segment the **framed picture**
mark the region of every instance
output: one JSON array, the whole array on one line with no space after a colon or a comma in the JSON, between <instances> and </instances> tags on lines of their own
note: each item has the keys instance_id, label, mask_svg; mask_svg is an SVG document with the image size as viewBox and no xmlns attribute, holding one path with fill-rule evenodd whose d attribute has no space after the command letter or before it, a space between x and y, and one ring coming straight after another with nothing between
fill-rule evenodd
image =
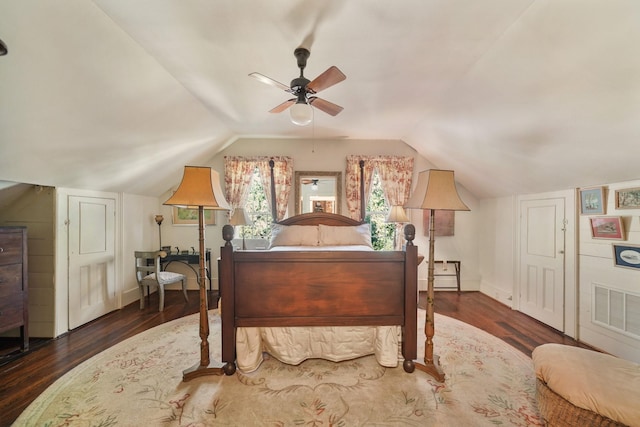
<instances>
[{"instance_id":1,"label":"framed picture","mask_svg":"<svg viewBox=\"0 0 640 427\"><path fill-rule=\"evenodd\" d=\"M172 210L172 219L174 225L198 225L198 209L191 209L176 207L174 206ZM215 210L209 210L204 210L205 225L215 225Z\"/></svg>"},{"instance_id":2,"label":"framed picture","mask_svg":"<svg viewBox=\"0 0 640 427\"><path fill-rule=\"evenodd\" d=\"M594 217L590 218L592 238L597 239L602 239L625 240L624 233L624 229L622 219L620 216L608 216L606 217Z\"/></svg>"},{"instance_id":3,"label":"framed picture","mask_svg":"<svg viewBox=\"0 0 640 427\"><path fill-rule=\"evenodd\" d=\"M435 236L454 236L455 220L455 211L441 210L435 210ZM424 234L427 238L429 234L430 209L425 209L423 212L423 226Z\"/></svg>"},{"instance_id":4,"label":"framed picture","mask_svg":"<svg viewBox=\"0 0 640 427\"><path fill-rule=\"evenodd\" d=\"M635 269L640 269L640 246L627 244L626 245L618 244L613 244L614 265L618 267L628 268Z\"/></svg>"},{"instance_id":5,"label":"framed picture","mask_svg":"<svg viewBox=\"0 0 640 427\"><path fill-rule=\"evenodd\" d=\"M583 215L605 215L605 200L604 193L605 195L604 187L596 187L592 188L580 189L580 213Z\"/></svg>"},{"instance_id":6,"label":"framed picture","mask_svg":"<svg viewBox=\"0 0 640 427\"><path fill-rule=\"evenodd\" d=\"M615 205L616 209L640 209L640 188L629 188L631 189L615 190Z\"/></svg>"}]
</instances>

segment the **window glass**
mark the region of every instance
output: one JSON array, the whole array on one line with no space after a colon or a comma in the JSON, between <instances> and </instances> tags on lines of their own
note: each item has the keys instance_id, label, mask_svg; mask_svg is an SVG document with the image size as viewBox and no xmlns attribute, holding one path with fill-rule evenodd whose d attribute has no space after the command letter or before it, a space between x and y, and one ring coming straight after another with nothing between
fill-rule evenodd
<instances>
[{"instance_id":1,"label":"window glass","mask_svg":"<svg viewBox=\"0 0 640 427\"><path fill-rule=\"evenodd\" d=\"M247 226L243 226L243 229L245 238L260 238L269 239L271 234L272 215L267 201L265 188L263 186L257 168L256 168L253 175L246 204L245 209L254 224Z\"/></svg>"},{"instance_id":2,"label":"window glass","mask_svg":"<svg viewBox=\"0 0 640 427\"><path fill-rule=\"evenodd\" d=\"M395 224L385 222L389 210L389 206L384 196L379 176L377 170L374 170L372 179L371 192L366 208L366 213L365 222L369 223L371 227L372 239L372 245L375 250L394 250L394 234Z\"/></svg>"}]
</instances>

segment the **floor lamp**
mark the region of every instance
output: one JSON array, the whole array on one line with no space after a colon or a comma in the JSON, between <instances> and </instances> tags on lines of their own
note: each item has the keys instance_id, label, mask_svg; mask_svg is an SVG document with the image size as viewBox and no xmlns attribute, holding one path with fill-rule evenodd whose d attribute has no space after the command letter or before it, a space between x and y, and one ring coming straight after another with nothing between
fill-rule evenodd
<instances>
[{"instance_id":1,"label":"floor lamp","mask_svg":"<svg viewBox=\"0 0 640 427\"><path fill-rule=\"evenodd\" d=\"M429 233L428 283L425 328L426 337L424 363L416 363L417 368L427 373L440 382L444 382L445 375L438 363L438 356L434 356L433 342L434 330L434 270L435 210L470 211L460 198L457 192L454 179L454 172L450 170L439 170L431 169L419 173L417 185L405 208L416 209L430 209Z\"/></svg>"},{"instance_id":2,"label":"floor lamp","mask_svg":"<svg viewBox=\"0 0 640 427\"><path fill-rule=\"evenodd\" d=\"M241 233L242 231L242 250L246 250L245 238L244 227L246 225L253 225L252 221L249 216L243 208L236 208L233 213L229 221L230 225L235 226L241 226L242 228Z\"/></svg>"},{"instance_id":3,"label":"floor lamp","mask_svg":"<svg viewBox=\"0 0 640 427\"><path fill-rule=\"evenodd\" d=\"M208 339L209 331L208 306L206 288L205 259L205 231L204 210L230 210L220 186L219 174L209 167L185 166L183 178L177 190L164 204L167 205L192 209L198 209L199 231L199 273L200 307L199 311L200 317L199 334L201 339L200 352L200 362L192 367L183 371L183 382L197 377L214 374L223 375L223 363L210 362L210 356Z\"/></svg>"}]
</instances>

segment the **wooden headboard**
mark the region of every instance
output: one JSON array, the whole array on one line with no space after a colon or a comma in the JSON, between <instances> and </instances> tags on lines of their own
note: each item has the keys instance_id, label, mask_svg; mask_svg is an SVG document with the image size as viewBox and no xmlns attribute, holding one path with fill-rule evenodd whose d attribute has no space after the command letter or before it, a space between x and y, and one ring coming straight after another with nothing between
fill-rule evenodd
<instances>
[{"instance_id":1,"label":"wooden headboard","mask_svg":"<svg viewBox=\"0 0 640 427\"><path fill-rule=\"evenodd\" d=\"M356 226L362 224L362 222L358 221L342 215L324 212L314 212L310 213L305 213L290 217L279 222L279 224L286 225L315 225L344 226Z\"/></svg>"}]
</instances>

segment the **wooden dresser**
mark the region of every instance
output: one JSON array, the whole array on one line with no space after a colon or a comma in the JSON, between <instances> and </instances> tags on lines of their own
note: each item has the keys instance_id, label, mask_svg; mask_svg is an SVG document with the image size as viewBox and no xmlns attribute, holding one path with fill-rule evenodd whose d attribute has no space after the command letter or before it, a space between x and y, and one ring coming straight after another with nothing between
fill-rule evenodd
<instances>
[{"instance_id":1,"label":"wooden dresser","mask_svg":"<svg viewBox=\"0 0 640 427\"><path fill-rule=\"evenodd\" d=\"M20 328L21 348L24 351L28 350L28 296L27 253L27 227L0 227L0 332Z\"/></svg>"}]
</instances>

